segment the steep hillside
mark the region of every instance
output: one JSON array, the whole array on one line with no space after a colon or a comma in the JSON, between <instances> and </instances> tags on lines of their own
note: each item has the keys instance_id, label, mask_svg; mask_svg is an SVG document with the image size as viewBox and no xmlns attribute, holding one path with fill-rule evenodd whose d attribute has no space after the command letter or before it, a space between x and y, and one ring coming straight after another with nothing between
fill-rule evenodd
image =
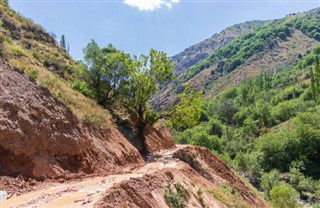
<instances>
[{"instance_id":1,"label":"steep hillside","mask_svg":"<svg viewBox=\"0 0 320 208\"><path fill-rule=\"evenodd\" d=\"M0 4L0 155L0 189L9 193L9 198L0 205L6 207L113 207L121 206L152 207L169 207L176 206L177 200L190 206L247 207L268 207L267 203L256 192L221 161L207 149L189 146L176 148L169 131L162 126L147 126L145 133L147 149L155 154L141 156L138 150L139 144L133 135L135 131L130 123L105 109L92 100L72 88L72 77L79 67L45 30L11 10L3 0Z\"/></svg>"},{"instance_id":2,"label":"steep hillside","mask_svg":"<svg viewBox=\"0 0 320 208\"><path fill-rule=\"evenodd\" d=\"M199 43L189 47L182 52L172 57L171 61L176 64L175 67L175 74L177 75L186 71L192 66L197 63L203 60L209 56L215 51L226 45L232 41L233 39L251 31L262 25L268 23L265 21L252 21L248 22L242 23L226 28L226 29Z\"/></svg>"},{"instance_id":3,"label":"steep hillside","mask_svg":"<svg viewBox=\"0 0 320 208\"><path fill-rule=\"evenodd\" d=\"M281 198L286 198L285 203L293 202L289 207L298 207L297 196L315 206L319 206L320 190L319 170L320 152L320 133L319 129L320 115L320 86L320 43L292 68L275 73L271 72L265 72L234 87L230 88L213 99L204 102L203 113L203 121L192 128L175 132L174 137L178 143L198 145L206 147L215 152L236 170L249 179L251 183L265 193L266 198L273 201L272 190L290 190L294 195Z\"/></svg>"},{"instance_id":4,"label":"steep hillside","mask_svg":"<svg viewBox=\"0 0 320 208\"><path fill-rule=\"evenodd\" d=\"M319 8L306 13L290 15L283 19L273 21L259 27L253 31L236 38L228 44L214 52L214 53L203 60L198 62L184 72L177 75L177 78L171 83L163 87L162 91L151 101L154 107L159 110L168 108L177 101L177 94L182 92L187 83L190 83L192 87L204 92L206 98L210 98L219 94L231 86L235 86L243 81L256 76L265 71L270 71L275 73L284 69L288 69L292 67L318 43L320 39L318 36L319 32Z\"/></svg>"},{"instance_id":5,"label":"steep hillside","mask_svg":"<svg viewBox=\"0 0 320 208\"><path fill-rule=\"evenodd\" d=\"M22 74L14 70L4 63L0 63L0 70L0 148L1 152L0 163L0 175L15 176L21 175L38 179L69 177L69 174L89 173L100 172L119 172L122 166L129 165L138 166L144 163L139 153L110 123L108 129L100 130L80 122L70 110L62 103L58 100L44 87Z\"/></svg>"}]
</instances>

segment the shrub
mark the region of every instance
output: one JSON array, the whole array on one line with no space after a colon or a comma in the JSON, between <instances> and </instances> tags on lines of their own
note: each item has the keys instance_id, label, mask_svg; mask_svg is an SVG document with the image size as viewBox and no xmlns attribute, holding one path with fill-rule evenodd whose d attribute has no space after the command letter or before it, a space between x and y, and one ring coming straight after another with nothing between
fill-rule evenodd
<instances>
[{"instance_id":1,"label":"shrub","mask_svg":"<svg viewBox=\"0 0 320 208\"><path fill-rule=\"evenodd\" d=\"M0 56L2 57L4 54L4 45L5 37L2 33L1 31L0 33Z\"/></svg>"},{"instance_id":2,"label":"shrub","mask_svg":"<svg viewBox=\"0 0 320 208\"><path fill-rule=\"evenodd\" d=\"M204 132L198 132L193 135L190 142L191 144L208 148L208 149L218 151L216 152L221 152L222 148L222 143L220 139L216 136L212 136L207 134L207 133L203 131Z\"/></svg>"},{"instance_id":3,"label":"shrub","mask_svg":"<svg viewBox=\"0 0 320 208\"><path fill-rule=\"evenodd\" d=\"M165 188L164 198L169 207L176 208L181 208L185 207L186 203L189 199L189 195L186 189L179 183L175 183L172 188L172 184L168 184Z\"/></svg>"},{"instance_id":4,"label":"shrub","mask_svg":"<svg viewBox=\"0 0 320 208\"><path fill-rule=\"evenodd\" d=\"M270 199L270 192L273 188L279 184L280 176L280 174L278 170L273 170L268 173L264 173L262 176L261 181L261 187L268 199L269 197Z\"/></svg>"},{"instance_id":5,"label":"shrub","mask_svg":"<svg viewBox=\"0 0 320 208\"><path fill-rule=\"evenodd\" d=\"M274 187L270 192L271 204L272 202L273 207L278 208L294 208L299 207L297 199L297 192L289 185L285 184L281 184L281 185Z\"/></svg>"},{"instance_id":6,"label":"shrub","mask_svg":"<svg viewBox=\"0 0 320 208\"><path fill-rule=\"evenodd\" d=\"M34 71L31 71L28 75L31 81L34 81L32 82L36 81L38 74L37 72L33 70Z\"/></svg>"},{"instance_id":7,"label":"shrub","mask_svg":"<svg viewBox=\"0 0 320 208\"><path fill-rule=\"evenodd\" d=\"M209 135L215 135L219 137L220 138L222 137L223 131L223 130L221 122L215 119L212 119L207 123L206 130Z\"/></svg>"}]
</instances>

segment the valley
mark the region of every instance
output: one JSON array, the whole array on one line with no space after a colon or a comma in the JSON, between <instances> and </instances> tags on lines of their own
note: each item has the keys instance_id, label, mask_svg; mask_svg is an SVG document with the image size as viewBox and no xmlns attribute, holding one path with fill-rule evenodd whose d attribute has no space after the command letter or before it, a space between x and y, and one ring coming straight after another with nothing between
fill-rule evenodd
<instances>
[{"instance_id":1,"label":"valley","mask_svg":"<svg viewBox=\"0 0 320 208\"><path fill-rule=\"evenodd\" d=\"M144 208L221 207L260 207L291 208L305 206L319 207L320 197L320 8L305 12L289 14L284 18L264 21L256 20L233 25L171 57L164 52L151 49L147 55L137 56L118 49L111 44L103 46L91 39L83 50L83 60L75 61L71 56L64 35L59 43L55 35L11 9L8 1L0 1L0 173L1 207L140 207Z\"/></svg>"}]
</instances>

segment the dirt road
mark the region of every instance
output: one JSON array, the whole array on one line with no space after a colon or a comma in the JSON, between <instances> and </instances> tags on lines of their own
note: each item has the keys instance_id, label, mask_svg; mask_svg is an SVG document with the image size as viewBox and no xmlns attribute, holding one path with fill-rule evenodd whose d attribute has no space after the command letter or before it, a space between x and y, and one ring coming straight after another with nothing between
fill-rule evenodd
<instances>
[{"instance_id":1,"label":"dirt road","mask_svg":"<svg viewBox=\"0 0 320 208\"><path fill-rule=\"evenodd\" d=\"M84 179L80 181L74 181L62 183L52 183L40 190L27 193L27 194L11 198L3 202L0 206L1 208L10 207L24 208L27 207L45 207L50 208L65 207L69 208L78 207L92 207L102 197L104 192L116 184L131 178L137 178L153 172L158 171L164 168L176 167L176 159L173 158L173 154L177 149L172 150L167 150L151 156L150 161L144 166L134 170L129 173L117 175L112 175L104 177L95 177Z\"/></svg>"}]
</instances>

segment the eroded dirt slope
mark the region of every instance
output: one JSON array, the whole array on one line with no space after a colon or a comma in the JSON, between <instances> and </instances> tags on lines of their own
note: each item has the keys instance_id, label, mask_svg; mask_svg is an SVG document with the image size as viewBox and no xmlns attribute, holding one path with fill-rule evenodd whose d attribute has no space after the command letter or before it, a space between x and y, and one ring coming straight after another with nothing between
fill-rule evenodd
<instances>
[{"instance_id":1,"label":"eroded dirt slope","mask_svg":"<svg viewBox=\"0 0 320 208\"><path fill-rule=\"evenodd\" d=\"M173 196L176 192L173 186L180 184L186 192L187 198L183 201L187 207L268 207L268 205L248 186L241 180L220 160L208 150L204 148L189 146L179 146L172 150L167 150L151 155L150 162L143 166L126 173L101 177L92 177L81 180L76 180L63 183L50 183L43 185L40 189L18 197L14 197L9 199L3 203L4 207L108 207L124 207L163 208L168 207L168 202L164 199L164 194L168 192L168 185L171 185Z\"/></svg>"},{"instance_id":2,"label":"eroded dirt slope","mask_svg":"<svg viewBox=\"0 0 320 208\"><path fill-rule=\"evenodd\" d=\"M100 130L89 127L81 123L66 106L59 101L45 88L30 79L24 74L14 70L4 62L0 61L0 175L11 176L23 175L24 176L41 180L48 178L71 178L75 175L94 173L112 173L122 171L123 166L130 167L136 167L145 163L138 152L110 122L108 130Z\"/></svg>"}]
</instances>

